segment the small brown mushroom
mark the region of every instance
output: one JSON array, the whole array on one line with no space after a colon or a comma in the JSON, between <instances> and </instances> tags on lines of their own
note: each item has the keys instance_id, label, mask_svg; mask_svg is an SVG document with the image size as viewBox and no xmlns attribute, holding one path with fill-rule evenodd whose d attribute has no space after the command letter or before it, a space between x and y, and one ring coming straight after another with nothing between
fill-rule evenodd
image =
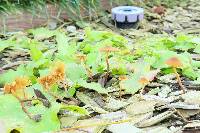
<instances>
[{"instance_id":1,"label":"small brown mushroom","mask_svg":"<svg viewBox=\"0 0 200 133\"><path fill-rule=\"evenodd\" d=\"M185 93L185 89L184 85L183 85L181 80L180 77L180 76L177 71L177 68L179 68L183 66L180 60L176 57L172 57L166 61L166 64L170 66L170 68L171 66L176 76L178 83L180 87L183 91L183 93Z\"/></svg>"},{"instance_id":2,"label":"small brown mushroom","mask_svg":"<svg viewBox=\"0 0 200 133\"><path fill-rule=\"evenodd\" d=\"M82 62L85 62L86 60L86 55L82 54L78 54L77 56L76 54L77 59Z\"/></svg>"},{"instance_id":3,"label":"small brown mushroom","mask_svg":"<svg viewBox=\"0 0 200 133\"><path fill-rule=\"evenodd\" d=\"M121 81L129 79L126 77L128 76L122 75L120 76L119 77L120 82Z\"/></svg>"},{"instance_id":4,"label":"small brown mushroom","mask_svg":"<svg viewBox=\"0 0 200 133\"><path fill-rule=\"evenodd\" d=\"M120 83L119 82L120 89L119 94L121 100L122 97L122 91L123 87L122 86L121 81L124 81L128 79L127 76L123 75L122 75L118 77L120 78L119 79Z\"/></svg>"},{"instance_id":5,"label":"small brown mushroom","mask_svg":"<svg viewBox=\"0 0 200 133\"><path fill-rule=\"evenodd\" d=\"M138 82L141 84L142 84L143 87L142 88L140 92L140 94L143 94L145 86L151 82L145 77L141 77Z\"/></svg>"},{"instance_id":6,"label":"small brown mushroom","mask_svg":"<svg viewBox=\"0 0 200 133\"><path fill-rule=\"evenodd\" d=\"M76 56L79 61L81 62L85 69L87 73L89 78L92 79L92 74L93 76L91 69L87 66L85 62L86 62L86 55L82 54L77 54Z\"/></svg>"},{"instance_id":7,"label":"small brown mushroom","mask_svg":"<svg viewBox=\"0 0 200 133\"><path fill-rule=\"evenodd\" d=\"M139 80L139 84L140 82L142 85L146 85L150 82L149 81L147 78L143 77L142 76Z\"/></svg>"},{"instance_id":8,"label":"small brown mushroom","mask_svg":"<svg viewBox=\"0 0 200 133\"><path fill-rule=\"evenodd\" d=\"M114 52L120 51L118 50L120 49L110 46L106 46L102 48L100 48L100 52L102 52L106 53L106 59L107 71L107 75L109 72L109 60L108 59L109 53Z\"/></svg>"},{"instance_id":9,"label":"small brown mushroom","mask_svg":"<svg viewBox=\"0 0 200 133\"><path fill-rule=\"evenodd\" d=\"M115 52L119 51L119 49L111 46L105 46L107 47L100 48L100 52L110 53L111 52Z\"/></svg>"}]
</instances>

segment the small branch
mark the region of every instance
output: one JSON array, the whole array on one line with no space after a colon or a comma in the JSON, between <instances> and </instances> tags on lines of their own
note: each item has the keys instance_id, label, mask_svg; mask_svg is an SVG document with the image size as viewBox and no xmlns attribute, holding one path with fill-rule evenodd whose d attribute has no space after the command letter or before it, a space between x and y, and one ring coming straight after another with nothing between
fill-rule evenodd
<instances>
[{"instance_id":1,"label":"small branch","mask_svg":"<svg viewBox=\"0 0 200 133\"><path fill-rule=\"evenodd\" d=\"M35 100L41 100L37 98L33 98L31 99L24 99L19 102L27 102Z\"/></svg>"}]
</instances>

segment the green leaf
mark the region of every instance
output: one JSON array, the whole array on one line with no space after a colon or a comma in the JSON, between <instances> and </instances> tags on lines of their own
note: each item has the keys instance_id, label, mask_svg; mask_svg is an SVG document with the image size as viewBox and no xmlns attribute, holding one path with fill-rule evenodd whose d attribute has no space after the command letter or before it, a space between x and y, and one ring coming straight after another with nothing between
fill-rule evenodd
<instances>
[{"instance_id":1,"label":"green leaf","mask_svg":"<svg viewBox=\"0 0 200 133\"><path fill-rule=\"evenodd\" d=\"M72 87L67 90L67 94L69 97L73 97L76 92L76 88L74 87Z\"/></svg>"},{"instance_id":2,"label":"green leaf","mask_svg":"<svg viewBox=\"0 0 200 133\"><path fill-rule=\"evenodd\" d=\"M186 68L182 70L182 74L189 78L194 79L195 79L199 76L198 75L192 68L193 67L188 67L190 68Z\"/></svg>"},{"instance_id":3,"label":"green leaf","mask_svg":"<svg viewBox=\"0 0 200 133\"><path fill-rule=\"evenodd\" d=\"M38 43L32 41L29 45L30 47L30 55L32 59L32 60L37 61L42 58L43 55L41 50L38 49Z\"/></svg>"},{"instance_id":4,"label":"green leaf","mask_svg":"<svg viewBox=\"0 0 200 133\"><path fill-rule=\"evenodd\" d=\"M0 40L0 52L1 52L5 49L11 47L13 44L13 42L9 40Z\"/></svg>"},{"instance_id":5,"label":"green leaf","mask_svg":"<svg viewBox=\"0 0 200 133\"><path fill-rule=\"evenodd\" d=\"M58 51L59 54L64 55L66 54L69 49L68 48L69 43L68 45L68 39L64 32L57 32L56 35L56 39Z\"/></svg>"},{"instance_id":6,"label":"green leaf","mask_svg":"<svg viewBox=\"0 0 200 133\"><path fill-rule=\"evenodd\" d=\"M198 44L194 50L194 52L200 54L200 44Z\"/></svg>"},{"instance_id":7,"label":"green leaf","mask_svg":"<svg viewBox=\"0 0 200 133\"><path fill-rule=\"evenodd\" d=\"M101 86L99 83L95 83L95 82L88 83L84 80L79 79L81 80L78 81L78 85L85 88L97 91L99 93L103 94L107 94L108 93L106 89L102 87Z\"/></svg>"},{"instance_id":8,"label":"green leaf","mask_svg":"<svg viewBox=\"0 0 200 133\"><path fill-rule=\"evenodd\" d=\"M42 114L42 120L39 122L34 122L33 120L29 119L27 115L23 112L21 106L19 102L16 98L11 95L1 95L0 98L0 102L1 108L0 113L0 117L6 125L6 128L7 132L8 132L13 129L19 129L21 132L26 133L33 133L50 132L55 131L60 129L60 123L58 117L57 119L57 114L61 106L60 104L56 103L52 103L52 104L51 108L45 108L44 106L38 105L31 107L30 109L27 107L31 114Z\"/></svg>"},{"instance_id":9,"label":"green leaf","mask_svg":"<svg viewBox=\"0 0 200 133\"><path fill-rule=\"evenodd\" d=\"M179 50L186 51L190 49L196 48L194 47L196 46L192 43L188 42L181 42L180 44L175 46L174 48Z\"/></svg>"},{"instance_id":10,"label":"green leaf","mask_svg":"<svg viewBox=\"0 0 200 133\"><path fill-rule=\"evenodd\" d=\"M78 80L83 78L84 80L87 76L86 72L83 66L79 64L71 63L70 63L66 65L66 76L71 80L75 82L75 81L79 81Z\"/></svg>"},{"instance_id":11,"label":"green leaf","mask_svg":"<svg viewBox=\"0 0 200 133\"><path fill-rule=\"evenodd\" d=\"M124 91L129 94L134 94L139 91L139 90L143 88L143 85L139 83L139 81L140 75L138 74L139 75L135 75L130 79L123 81L122 81L121 85L122 83L122 88L126 90Z\"/></svg>"},{"instance_id":12,"label":"green leaf","mask_svg":"<svg viewBox=\"0 0 200 133\"><path fill-rule=\"evenodd\" d=\"M109 59L110 67L110 68L112 72L112 74L117 75L123 75L127 74L127 71L126 66L127 62L125 60L118 58L120 57L116 58L118 57L114 57Z\"/></svg>"},{"instance_id":13,"label":"green leaf","mask_svg":"<svg viewBox=\"0 0 200 133\"><path fill-rule=\"evenodd\" d=\"M36 40L42 40L48 38L49 38L55 35L55 31L52 31L46 28L42 27L43 28L32 29L27 32L34 34L33 35Z\"/></svg>"},{"instance_id":14,"label":"green leaf","mask_svg":"<svg viewBox=\"0 0 200 133\"><path fill-rule=\"evenodd\" d=\"M192 63L191 63L193 67L198 68L200 67L200 61L192 60Z\"/></svg>"},{"instance_id":15,"label":"green leaf","mask_svg":"<svg viewBox=\"0 0 200 133\"><path fill-rule=\"evenodd\" d=\"M34 77L32 69L30 69L24 66L25 65L20 65L17 69L16 71L15 71L11 69L6 72L2 74L1 73L0 80L0 84L10 83L14 81L16 77L20 77L25 76L30 77L33 81L35 77Z\"/></svg>"}]
</instances>

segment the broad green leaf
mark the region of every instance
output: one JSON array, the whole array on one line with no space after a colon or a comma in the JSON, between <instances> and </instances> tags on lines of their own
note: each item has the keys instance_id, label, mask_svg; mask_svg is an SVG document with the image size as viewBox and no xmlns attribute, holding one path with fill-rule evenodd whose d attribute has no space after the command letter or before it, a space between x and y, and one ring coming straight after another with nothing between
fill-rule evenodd
<instances>
[{"instance_id":1,"label":"broad green leaf","mask_svg":"<svg viewBox=\"0 0 200 133\"><path fill-rule=\"evenodd\" d=\"M200 44L198 44L194 50L194 52L200 54Z\"/></svg>"},{"instance_id":2,"label":"broad green leaf","mask_svg":"<svg viewBox=\"0 0 200 133\"><path fill-rule=\"evenodd\" d=\"M193 67L188 67L190 68L185 68L182 70L182 74L189 78L194 79L195 79L199 76L198 75L192 68Z\"/></svg>"},{"instance_id":3,"label":"broad green leaf","mask_svg":"<svg viewBox=\"0 0 200 133\"><path fill-rule=\"evenodd\" d=\"M122 88L123 89L125 89L125 92L129 94L134 94L139 91L139 90L143 88L143 85L139 83L140 74L136 74L132 77L130 77L132 78L121 82Z\"/></svg>"},{"instance_id":4,"label":"broad green leaf","mask_svg":"<svg viewBox=\"0 0 200 133\"><path fill-rule=\"evenodd\" d=\"M0 103L1 107L0 114L0 119L2 119L6 125L6 129L7 131L8 132L13 129L18 129L23 133L33 133L50 132L55 131L60 129L60 123L58 117L57 119L57 114L61 106L57 103L52 103L52 105L50 108L46 108L40 105L37 105L30 108L30 110L27 106L28 110L32 115L36 113L37 114L41 114L42 116L42 118L40 122L34 122L33 120L29 119L27 115L23 112L21 106L19 102L16 98L11 95L1 95L0 98Z\"/></svg>"},{"instance_id":5,"label":"broad green leaf","mask_svg":"<svg viewBox=\"0 0 200 133\"><path fill-rule=\"evenodd\" d=\"M84 80L87 76L86 72L83 66L79 64L71 63L70 63L66 65L66 75L70 80L75 81L76 81L83 78Z\"/></svg>"},{"instance_id":6,"label":"broad green leaf","mask_svg":"<svg viewBox=\"0 0 200 133\"><path fill-rule=\"evenodd\" d=\"M52 31L46 28L42 27L43 28L32 29L27 32L34 34L33 35L36 40L41 40L49 38L55 35L55 31Z\"/></svg>"},{"instance_id":7,"label":"broad green leaf","mask_svg":"<svg viewBox=\"0 0 200 133\"><path fill-rule=\"evenodd\" d=\"M191 65L196 68L199 68L200 66L200 61L192 60L192 61Z\"/></svg>"},{"instance_id":8,"label":"broad green leaf","mask_svg":"<svg viewBox=\"0 0 200 133\"><path fill-rule=\"evenodd\" d=\"M181 42L181 43L175 46L174 48L179 50L186 51L190 49L196 48L194 47L196 46L192 43L188 42Z\"/></svg>"},{"instance_id":9,"label":"broad green leaf","mask_svg":"<svg viewBox=\"0 0 200 133\"><path fill-rule=\"evenodd\" d=\"M74 87L72 87L68 89L67 92L67 96L69 97L73 97L76 92L76 88Z\"/></svg>"},{"instance_id":10,"label":"broad green leaf","mask_svg":"<svg viewBox=\"0 0 200 133\"><path fill-rule=\"evenodd\" d=\"M56 39L58 51L59 54L64 55L66 54L68 50L69 50L67 45L70 45L68 43L68 39L64 32L57 32L56 35Z\"/></svg>"},{"instance_id":11,"label":"broad green leaf","mask_svg":"<svg viewBox=\"0 0 200 133\"><path fill-rule=\"evenodd\" d=\"M34 80L35 78L33 74L33 73L32 69L30 69L24 66L25 65L21 65L16 69L18 70L13 70L11 69L6 72L2 74L1 73L0 80L0 84L10 83L14 81L16 77L19 77L26 76L30 78L32 79L30 80Z\"/></svg>"},{"instance_id":12,"label":"broad green leaf","mask_svg":"<svg viewBox=\"0 0 200 133\"><path fill-rule=\"evenodd\" d=\"M1 52L5 49L10 47L13 46L13 42L9 40L0 40L0 52Z\"/></svg>"},{"instance_id":13,"label":"broad green leaf","mask_svg":"<svg viewBox=\"0 0 200 133\"><path fill-rule=\"evenodd\" d=\"M43 55L41 50L38 49L38 45L40 44L37 43L32 41L29 45L30 47L30 53L32 60L37 61L42 58Z\"/></svg>"},{"instance_id":14,"label":"broad green leaf","mask_svg":"<svg viewBox=\"0 0 200 133\"><path fill-rule=\"evenodd\" d=\"M110 67L110 68L112 72L112 74L117 75L123 75L127 74L127 71L126 66L127 62L125 60L118 58L120 57L117 58L113 57L115 58L111 58L109 59Z\"/></svg>"}]
</instances>

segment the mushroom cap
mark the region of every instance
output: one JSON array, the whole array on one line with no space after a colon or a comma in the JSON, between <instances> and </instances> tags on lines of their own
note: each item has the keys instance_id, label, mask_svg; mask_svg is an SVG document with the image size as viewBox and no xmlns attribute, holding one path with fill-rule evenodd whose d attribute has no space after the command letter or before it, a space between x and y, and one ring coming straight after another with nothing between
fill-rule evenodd
<instances>
[{"instance_id":1,"label":"mushroom cap","mask_svg":"<svg viewBox=\"0 0 200 133\"><path fill-rule=\"evenodd\" d=\"M79 59L77 60L84 61L86 60L86 55L82 54L78 54L75 56Z\"/></svg>"},{"instance_id":2,"label":"mushroom cap","mask_svg":"<svg viewBox=\"0 0 200 133\"><path fill-rule=\"evenodd\" d=\"M172 67L177 68L184 66L183 65L180 60L176 57L173 57L169 58L166 62L166 64Z\"/></svg>"},{"instance_id":3,"label":"mushroom cap","mask_svg":"<svg viewBox=\"0 0 200 133\"><path fill-rule=\"evenodd\" d=\"M149 81L146 77L142 77L139 79L139 83L142 83L140 84L145 85L149 83Z\"/></svg>"},{"instance_id":4,"label":"mushroom cap","mask_svg":"<svg viewBox=\"0 0 200 133\"><path fill-rule=\"evenodd\" d=\"M128 76L123 75L121 76L119 76L119 80L121 81L129 79L126 77Z\"/></svg>"},{"instance_id":5,"label":"mushroom cap","mask_svg":"<svg viewBox=\"0 0 200 133\"><path fill-rule=\"evenodd\" d=\"M100 48L100 52L108 52L106 53L111 52L115 52L119 51L119 49L111 46L106 46L102 48Z\"/></svg>"}]
</instances>

